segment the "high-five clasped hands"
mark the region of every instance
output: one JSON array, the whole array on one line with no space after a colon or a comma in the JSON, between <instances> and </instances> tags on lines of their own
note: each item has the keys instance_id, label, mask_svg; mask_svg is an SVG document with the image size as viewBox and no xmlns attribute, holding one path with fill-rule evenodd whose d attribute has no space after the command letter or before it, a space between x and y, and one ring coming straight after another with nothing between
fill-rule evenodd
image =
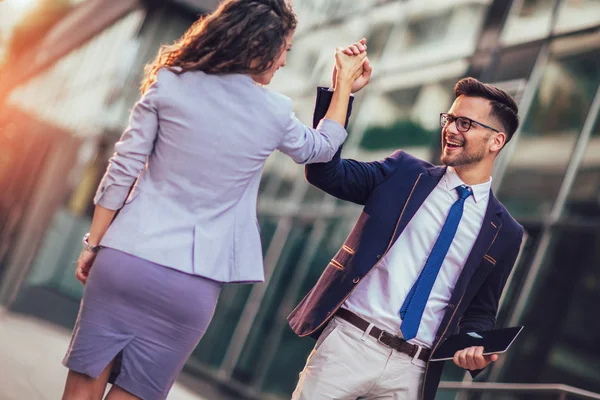
<instances>
[{"instance_id":1,"label":"high-five clasped hands","mask_svg":"<svg viewBox=\"0 0 600 400\"><path fill-rule=\"evenodd\" d=\"M351 92L355 93L359 91L369 83L373 71L367 56L367 50L366 39L364 38L359 41L352 44L344 48L338 48L336 51L336 64L334 65L332 77L332 85L335 89L337 85L340 72L340 63L348 60L354 60L361 63L361 68L352 83Z\"/></svg>"},{"instance_id":2,"label":"high-five clasped hands","mask_svg":"<svg viewBox=\"0 0 600 400\"><path fill-rule=\"evenodd\" d=\"M335 62L334 69L335 73L333 85L335 88L342 85L351 85L351 88L354 89L354 84L364 73L364 66L368 61L366 52L362 52L358 54L347 54L346 48L337 48L335 52Z\"/></svg>"}]
</instances>

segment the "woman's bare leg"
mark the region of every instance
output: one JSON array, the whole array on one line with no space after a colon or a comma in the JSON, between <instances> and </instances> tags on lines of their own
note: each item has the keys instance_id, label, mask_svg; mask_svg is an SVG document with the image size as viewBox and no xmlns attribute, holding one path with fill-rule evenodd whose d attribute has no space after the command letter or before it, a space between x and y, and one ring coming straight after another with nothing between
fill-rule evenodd
<instances>
[{"instance_id":1,"label":"woman's bare leg","mask_svg":"<svg viewBox=\"0 0 600 400\"><path fill-rule=\"evenodd\" d=\"M111 362L104 370L96 380L86 375L70 370L69 370L62 399L63 400L102 400L105 392L111 369L113 362Z\"/></svg>"},{"instance_id":2,"label":"woman's bare leg","mask_svg":"<svg viewBox=\"0 0 600 400\"><path fill-rule=\"evenodd\" d=\"M107 396L104 400L141 400L140 398L134 395L115 385L113 385Z\"/></svg>"}]
</instances>

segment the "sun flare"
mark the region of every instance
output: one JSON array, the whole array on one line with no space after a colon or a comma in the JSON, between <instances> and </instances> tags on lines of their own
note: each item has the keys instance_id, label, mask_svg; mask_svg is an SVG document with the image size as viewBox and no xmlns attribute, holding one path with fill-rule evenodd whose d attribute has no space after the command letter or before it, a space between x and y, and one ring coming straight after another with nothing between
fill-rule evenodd
<instances>
[{"instance_id":1,"label":"sun flare","mask_svg":"<svg viewBox=\"0 0 600 400\"><path fill-rule=\"evenodd\" d=\"M26 10L32 7L38 0L6 0L7 3L13 6L13 8L17 8L22 10Z\"/></svg>"}]
</instances>

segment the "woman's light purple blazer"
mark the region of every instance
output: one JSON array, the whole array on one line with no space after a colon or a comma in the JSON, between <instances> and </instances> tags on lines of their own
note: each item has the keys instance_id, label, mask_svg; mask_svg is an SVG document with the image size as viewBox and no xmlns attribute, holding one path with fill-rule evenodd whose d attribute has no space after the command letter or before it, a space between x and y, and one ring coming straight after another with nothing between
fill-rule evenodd
<instances>
[{"instance_id":1,"label":"woman's light purple blazer","mask_svg":"<svg viewBox=\"0 0 600 400\"><path fill-rule=\"evenodd\" d=\"M197 72L187 72L179 75L163 68L154 83L132 110L129 126L115 146L115 151L94 199L95 204L114 210L122 208L102 240L101 244L177 270L223 282L252 282L264 280L261 243L256 214L256 206L259 183L266 159L274 150L280 150L299 164L330 161L347 136L344 127L335 121L323 119L316 130L303 125L294 115L290 99L255 84L249 76L240 74L214 75ZM139 180L129 196L129 190L139 175Z\"/></svg>"}]
</instances>

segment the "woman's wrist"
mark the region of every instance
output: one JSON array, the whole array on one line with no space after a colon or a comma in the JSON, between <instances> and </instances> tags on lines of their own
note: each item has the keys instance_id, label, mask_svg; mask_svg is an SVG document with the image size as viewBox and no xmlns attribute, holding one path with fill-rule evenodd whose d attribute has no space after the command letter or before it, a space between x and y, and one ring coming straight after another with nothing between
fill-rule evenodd
<instances>
[{"instance_id":1,"label":"woman's wrist","mask_svg":"<svg viewBox=\"0 0 600 400\"><path fill-rule=\"evenodd\" d=\"M82 243L84 250L90 251L91 252L96 253L101 247L99 244L99 240L95 241L91 238L90 233L87 233L83 238Z\"/></svg>"},{"instance_id":2,"label":"woman's wrist","mask_svg":"<svg viewBox=\"0 0 600 400\"><path fill-rule=\"evenodd\" d=\"M338 78L336 84L335 82L334 91L342 90L341 91L350 93L352 88L352 83L350 80L346 79L342 79Z\"/></svg>"}]
</instances>

